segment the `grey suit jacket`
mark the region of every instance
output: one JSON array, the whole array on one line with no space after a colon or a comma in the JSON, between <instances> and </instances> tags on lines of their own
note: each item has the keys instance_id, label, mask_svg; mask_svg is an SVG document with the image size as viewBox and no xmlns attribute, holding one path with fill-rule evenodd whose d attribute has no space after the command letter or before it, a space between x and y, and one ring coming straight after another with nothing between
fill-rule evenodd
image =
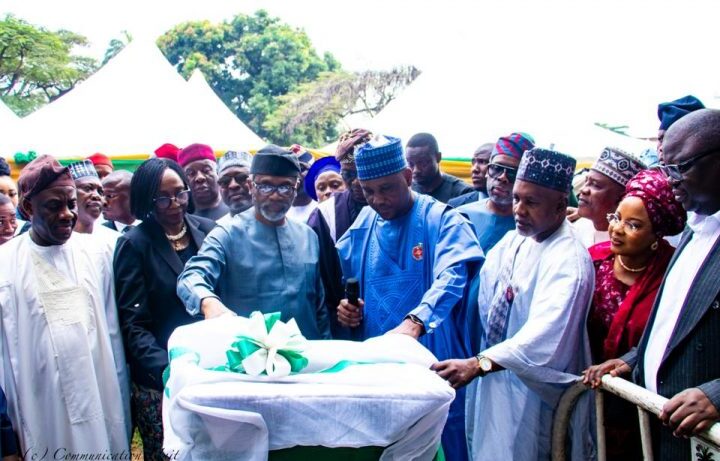
<instances>
[{"instance_id":1,"label":"grey suit jacket","mask_svg":"<svg viewBox=\"0 0 720 461\"><path fill-rule=\"evenodd\" d=\"M657 388L659 394L669 398L686 389L696 387L701 389L716 407L720 409L720 338L720 238L713 245L691 285L681 309L681 313L664 354L657 375ZM644 357L649 338L649 334L655 321L660 298L665 290L674 290L663 282L639 346L620 358L633 367L633 381L644 387ZM675 438L670 431L658 424L654 429L654 443L661 460L691 459L689 441ZM682 239L668 267L669 271L694 234L689 229Z\"/></svg>"}]
</instances>

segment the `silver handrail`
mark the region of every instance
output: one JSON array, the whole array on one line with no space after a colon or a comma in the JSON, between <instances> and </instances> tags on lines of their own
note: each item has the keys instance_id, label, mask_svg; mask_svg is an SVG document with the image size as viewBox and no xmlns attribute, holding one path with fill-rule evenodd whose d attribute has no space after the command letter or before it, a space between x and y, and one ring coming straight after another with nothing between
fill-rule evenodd
<instances>
[{"instance_id":1,"label":"silver handrail","mask_svg":"<svg viewBox=\"0 0 720 461\"><path fill-rule=\"evenodd\" d=\"M659 416L665 403L669 400L661 396L621 378L613 377L608 374L602 377L602 382L596 394L596 404L598 455L598 461L606 460L602 391L606 391L616 395L634 404L638 407L643 452L645 460L652 460L653 458L649 427L650 423L649 414ZM565 443L571 414L578 399L588 388L582 384L580 376L578 381L563 394L558 405L553 423L552 444L552 461L565 461L567 456ZM720 423L716 423L698 437L716 448L720 448Z\"/></svg>"}]
</instances>

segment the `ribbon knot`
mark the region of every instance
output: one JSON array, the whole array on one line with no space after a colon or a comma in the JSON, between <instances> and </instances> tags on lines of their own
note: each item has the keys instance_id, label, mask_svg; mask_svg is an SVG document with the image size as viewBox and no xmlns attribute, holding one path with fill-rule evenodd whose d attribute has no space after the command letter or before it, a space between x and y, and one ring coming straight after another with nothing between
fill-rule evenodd
<instances>
[{"instance_id":1,"label":"ribbon knot","mask_svg":"<svg viewBox=\"0 0 720 461\"><path fill-rule=\"evenodd\" d=\"M293 372L297 373L308 365L308 359L301 354L307 345L307 340L302 336L295 320L292 319L286 323L281 321L279 312L264 315L258 311L251 313L246 334L239 336L226 353L228 360L226 368L230 371L245 373L252 376L258 376L262 374L273 377L281 377L286 376Z\"/></svg>"}]
</instances>

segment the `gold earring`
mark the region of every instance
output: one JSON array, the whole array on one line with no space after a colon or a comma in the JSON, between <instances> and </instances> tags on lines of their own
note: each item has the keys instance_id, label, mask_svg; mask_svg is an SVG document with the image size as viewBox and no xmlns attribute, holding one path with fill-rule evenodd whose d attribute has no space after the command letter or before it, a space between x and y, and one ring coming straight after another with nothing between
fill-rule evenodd
<instances>
[{"instance_id":1,"label":"gold earring","mask_svg":"<svg viewBox=\"0 0 720 461\"><path fill-rule=\"evenodd\" d=\"M659 245L658 241L656 240L651 246L650 248L654 251L658 249Z\"/></svg>"}]
</instances>

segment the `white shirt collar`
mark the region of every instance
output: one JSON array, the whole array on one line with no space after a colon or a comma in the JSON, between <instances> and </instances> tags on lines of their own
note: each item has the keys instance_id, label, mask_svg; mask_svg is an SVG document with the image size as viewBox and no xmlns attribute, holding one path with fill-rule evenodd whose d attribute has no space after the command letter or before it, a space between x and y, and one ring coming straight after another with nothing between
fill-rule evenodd
<instances>
[{"instance_id":1,"label":"white shirt collar","mask_svg":"<svg viewBox=\"0 0 720 461\"><path fill-rule=\"evenodd\" d=\"M720 227L720 210L712 215L703 215L693 212L689 212L687 222L688 225L695 234L706 235L710 235L717 231L718 227Z\"/></svg>"}]
</instances>

